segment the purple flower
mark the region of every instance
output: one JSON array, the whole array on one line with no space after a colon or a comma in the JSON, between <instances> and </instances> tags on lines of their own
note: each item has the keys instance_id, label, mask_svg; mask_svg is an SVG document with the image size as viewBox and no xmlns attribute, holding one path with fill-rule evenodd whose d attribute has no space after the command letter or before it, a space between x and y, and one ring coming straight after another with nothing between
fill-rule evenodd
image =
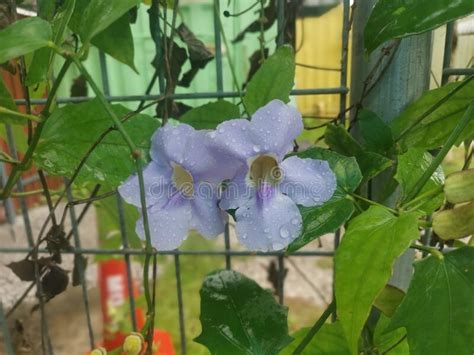
<instances>
[{"instance_id":1,"label":"purple flower","mask_svg":"<svg viewBox=\"0 0 474 355\"><path fill-rule=\"evenodd\" d=\"M283 249L300 234L302 227L302 219L297 204L308 207L322 204L331 198L336 188L336 179L327 162L313 159L302 159L295 156L283 159L292 149L293 142L303 129L301 114L295 109L278 100L274 100L255 112L250 121L243 119L230 120L219 125L215 131L208 133L210 148L223 159L235 162L233 168L228 170L232 177L223 193L220 205L225 210L236 209L236 228L239 241L251 250L269 251Z\"/></svg>"},{"instance_id":2,"label":"purple flower","mask_svg":"<svg viewBox=\"0 0 474 355\"><path fill-rule=\"evenodd\" d=\"M224 212L219 209L217 197L218 185L225 177L223 167L226 162L219 162L218 158L210 153L203 143L207 131L197 131L188 125L182 124L177 126L167 125L160 129L152 136L151 156L152 160L143 171L147 211L152 242L153 246L159 250L171 250L179 247L186 238L190 229L195 229L206 238L213 238L224 231ZM133 175L119 187L119 193L126 202L141 207L139 185L137 175ZM143 219L139 219L136 226L136 232L143 240L145 237Z\"/></svg>"}]
</instances>

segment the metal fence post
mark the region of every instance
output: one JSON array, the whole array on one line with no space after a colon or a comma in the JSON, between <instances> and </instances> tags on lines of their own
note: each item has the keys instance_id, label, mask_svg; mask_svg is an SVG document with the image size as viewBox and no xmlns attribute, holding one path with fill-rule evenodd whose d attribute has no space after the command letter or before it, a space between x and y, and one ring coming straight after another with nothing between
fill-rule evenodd
<instances>
[{"instance_id":1,"label":"metal fence post","mask_svg":"<svg viewBox=\"0 0 474 355\"><path fill-rule=\"evenodd\" d=\"M355 5L353 21L351 93L351 104L359 103L363 95L365 81L370 72L376 67L373 81L377 81L375 88L368 93L362 102L364 107L373 111L383 120L388 123L397 117L406 107L410 103L421 95L428 88L429 84L431 61L431 32L424 34L402 39L399 44L392 42L391 53L388 55L379 49L389 48L390 43L383 44L367 58L364 53L363 32L372 8L376 0L358 0ZM399 258L396 262L392 279L390 283L406 291L412 274L412 264L414 252L409 250ZM374 180L370 190L372 199L381 200L380 191L387 184L391 172L386 172ZM396 193L383 202L393 205L395 201ZM380 55L385 57L379 62Z\"/></svg>"}]
</instances>

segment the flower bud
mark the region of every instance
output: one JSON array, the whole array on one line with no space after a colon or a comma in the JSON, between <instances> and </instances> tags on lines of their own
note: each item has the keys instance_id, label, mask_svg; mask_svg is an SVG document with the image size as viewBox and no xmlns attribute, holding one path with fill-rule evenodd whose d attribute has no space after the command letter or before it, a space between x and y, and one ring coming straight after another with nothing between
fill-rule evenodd
<instances>
[{"instance_id":1,"label":"flower bud","mask_svg":"<svg viewBox=\"0 0 474 355\"><path fill-rule=\"evenodd\" d=\"M465 202L474 201L474 169L468 169L470 170L461 171L451 174L446 178L444 188L446 199L450 202L455 204Z\"/></svg>"},{"instance_id":2,"label":"flower bud","mask_svg":"<svg viewBox=\"0 0 474 355\"><path fill-rule=\"evenodd\" d=\"M128 355L137 355L141 354L144 349L144 343L145 345L144 339L141 333L135 332L131 332L125 339L123 345L123 349L125 354Z\"/></svg>"},{"instance_id":3,"label":"flower bud","mask_svg":"<svg viewBox=\"0 0 474 355\"><path fill-rule=\"evenodd\" d=\"M474 234L474 202L461 205L451 209L438 212L433 216L433 230L440 238L446 240L463 238L472 234Z\"/></svg>"},{"instance_id":4,"label":"flower bud","mask_svg":"<svg viewBox=\"0 0 474 355\"><path fill-rule=\"evenodd\" d=\"M90 353L89 355L107 355L107 351L106 349L102 347L98 347L98 348L93 349Z\"/></svg>"}]
</instances>

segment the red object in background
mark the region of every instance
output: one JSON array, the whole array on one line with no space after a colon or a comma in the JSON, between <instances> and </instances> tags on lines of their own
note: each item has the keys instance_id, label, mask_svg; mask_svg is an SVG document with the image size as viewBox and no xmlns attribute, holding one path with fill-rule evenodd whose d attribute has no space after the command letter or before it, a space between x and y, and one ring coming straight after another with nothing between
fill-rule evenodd
<instances>
[{"instance_id":1,"label":"red object in background","mask_svg":"<svg viewBox=\"0 0 474 355\"><path fill-rule=\"evenodd\" d=\"M121 331L119 328L118 320L113 317L114 309L119 309L128 303L127 273L125 261L120 259L112 259L105 261L99 261L98 265L100 294L104 328L103 333L103 347L108 350L112 350L121 346L127 334ZM165 331L155 329L154 336L154 346L157 348L156 355L174 355L175 353L171 337L169 333ZM144 311L140 308L136 306L136 312L137 328L142 328L144 324ZM136 284L133 284L133 296L137 297L139 294Z\"/></svg>"}]
</instances>

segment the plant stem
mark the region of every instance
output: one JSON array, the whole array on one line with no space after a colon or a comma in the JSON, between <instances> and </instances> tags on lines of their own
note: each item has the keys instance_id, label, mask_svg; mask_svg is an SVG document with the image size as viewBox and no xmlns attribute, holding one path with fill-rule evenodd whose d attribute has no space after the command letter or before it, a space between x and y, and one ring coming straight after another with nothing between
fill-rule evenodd
<instances>
[{"instance_id":1,"label":"plant stem","mask_svg":"<svg viewBox=\"0 0 474 355\"><path fill-rule=\"evenodd\" d=\"M149 284L149 273L150 259L153 249L151 243L151 235L150 235L146 201L144 180L141 162L141 152L138 150L125 129L122 122L117 116L111 107L111 106L86 69L82 64L79 59L73 56L71 58L93 90L99 100L104 107L127 144L130 150L132 156L135 162L139 184L142 215L144 227L146 243L146 252L144 268L144 288L147 305L147 312L149 317L154 317L154 311ZM151 322L151 328L153 327L153 322ZM151 329L151 333L154 331Z\"/></svg>"},{"instance_id":2,"label":"plant stem","mask_svg":"<svg viewBox=\"0 0 474 355\"><path fill-rule=\"evenodd\" d=\"M418 203L428 198L429 197L436 196L442 192L444 187L440 186L439 186L426 192L422 194L407 202L401 206L404 209L408 209L408 208L412 209L416 209L417 206L418 208ZM415 207L410 208L410 207L414 205Z\"/></svg>"},{"instance_id":3,"label":"plant stem","mask_svg":"<svg viewBox=\"0 0 474 355\"><path fill-rule=\"evenodd\" d=\"M435 248L422 245L414 244L413 243L410 247L410 248L419 250L430 253L430 254L439 259L443 259L444 257L444 255L439 250Z\"/></svg>"},{"instance_id":4,"label":"plant stem","mask_svg":"<svg viewBox=\"0 0 474 355\"><path fill-rule=\"evenodd\" d=\"M33 154L39 141L42 130L46 121L49 116L49 111L60 84L62 81L72 61L67 57L49 93L48 98L43 111L41 115L46 119L37 125L34 135L22 160L19 164L15 165L4 188L1 198L4 199L8 198L14 186L21 175L21 173L29 168Z\"/></svg>"},{"instance_id":5,"label":"plant stem","mask_svg":"<svg viewBox=\"0 0 474 355\"><path fill-rule=\"evenodd\" d=\"M411 200L418 195L421 190L429 180L438 167L442 162L445 157L451 148L456 142L462 132L469 122L474 116L474 101L472 101L467 109L464 114L459 121L457 125L448 138L444 145L420 178L407 196L407 200Z\"/></svg>"},{"instance_id":6,"label":"plant stem","mask_svg":"<svg viewBox=\"0 0 474 355\"><path fill-rule=\"evenodd\" d=\"M230 47L227 40L218 9L218 7L216 1L214 5L216 10L219 27L222 37L226 49L227 55L228 53L227 57L233 80L234 85L237 91L238 91L239 97L243 105L245 111L248 116L249 112L245 104L241 90L238 81L234 64L230 56Z\"/></svg>"},{"instance_id":7,"label":"plant stem","mask_svg":"<svg viewBox=\"0 0 474 355\"><path fill-rule=\"evenodd\" d=\"M356 193L347 192L349 195L355 198L365 202L372 205L380 207L386 209L391 212L395 214L397 214L399 213L395 210L379 203L375 201L371 200L359 195L355 194Z\"/></svg>"},{"instance_id":8,"label":"plant stem","mask_svg":"<svg viewBox=\"0 0 474 355\"><path fill-rule=\"evenodd\" d=\"M324 324L328 318L334 311L336 307L335 301L333 300L326 309L321 316L312 327L308 332L301 342L297 347L293 353L293 355L298 355L302 353L302 352L311 341L312 339L321 328Z\"/></svg>"}]
</instances>

